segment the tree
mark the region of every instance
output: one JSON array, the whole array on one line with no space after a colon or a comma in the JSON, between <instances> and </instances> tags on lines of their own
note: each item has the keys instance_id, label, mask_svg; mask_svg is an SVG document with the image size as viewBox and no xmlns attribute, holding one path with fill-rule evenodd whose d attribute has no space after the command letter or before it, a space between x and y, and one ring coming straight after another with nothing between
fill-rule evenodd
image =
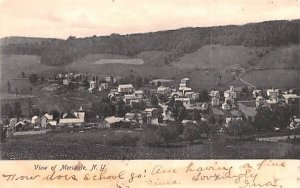
<instances>
[{"instance_id":1,"label":"tree","mask_svg":"<svg viewBox=\"0 0 300 188\"><path fill-rule=\"evenodd\" d=\"M203 89L201 94L199 98L200 101L204 102L208 102L210 99L209 94L208 96L208 91L204 89Z\"/></svg>"},{"instance_id":2,"label":"tree","mask_svg":"<svg viewBox=\"0 0 300 188\"><path fill-rule=\"evenodd\" d=\"M21 106L19 102L15 102L14 105L14 113L17 119L18 122L19 120L19 119L22 115L22 111Z\"/></svg>"},{"instance_id":3,"label":"tree","mask_svg":"<svg viewBox=\"0 0 300 188\"><path fill-rule=\"evenodd\" d=\"M174 142L178 141L179 137L179 134L176 129L173 125L168 124L167 126L160 127L160 131L161 135L164 140L164 142L168 145L173 142Z\"/></svg>"},{"instance_id":4,"label":"tree","mask_svg":"<svg viewBox=\"0 0 300 188\"><path fill-rule=\"evenodd\" d=\"M1 111L2 115L2 117L12 118L14 117L14 113L12 108L10 104L9 103L5 103L7 104L2 105Z\"/></svg>"},{"instance_id":5,"label":"tree","mask_svg":"<svg viewBox=\"0 0 300 188\"><path fill-rule=\"evenodd\" d=\"M158 100L156 96L154 95L153 95L150 100L151 100L151 103L152 107L157 107L158 105Z\"/></svg>"},{"instance_id":6,"label":"tree","mask_svg":"<svg viewBox=\"0 0 300 188\"><path fill-rule=\"evenodd\" d=\"M174 104L174 106L169 106L167 111L170 111L171 112L171 116L174 118L176 122L180 122L185 118L186 114L186 110L181 101L175 101Z\"/></svg>"},{"instance_id":7,"label":"tree","mask_svg":"<svg viewBox=\"0 0 300 188\"><path fill-rule=\"evenodd\" d=\"M38 81L38 77L36 73L35 75L34 73L30 75L29 78L30 83L34 84Z\"/></svg>"},{"instance_id":8,"label":"tree","mask_svg":"<svg viewBox=\"0 0 300 188\"><path fill-rule=\"evenodd\" d=\"M9 81L7 82L7 86L8 90L7 88L9 94L11 90L11 86Z\"/></svg>"},{"instance_id":9,"label":"tree","mask_svg":"<svg viewBox=\"0 0 300 188\"><path fill-rule=\"evenodd\" d=\"M221 126L224 122L224 120L222 116L220 115L218 119L218 124Z\"/></svg>"},{"instance_id":10,"label":"tree","mask_svg":"<svg viewBox=\"0 0 300 188\"><path fill-rule=\"evenodd\" d=\"M262 107L264 108L259 108L256 110L257 112L255 116L254 117L253 125L257 131L261 131L272 130L274 126L275 123L273 118L272 111L267 107Z\"/></svg>"},{"instance_id":11,"label":"tree","mask_svg":"<svg viewBox=\"0 0 300 188\"><path fill-rule=\"evenodd\" d=\"M188 139L191 145L192 143L193 145L194 140L198 138L201 138L201 134L202 132L201 127L194 123L187 123L184 127L183 136L184 134L185 139Z\"/></svg>"},{"instance_id":12,"label":"tree","mask_svg":"<svg viewBox=\"0 0 300 188\"><path fill-rule=\"evenodd\" d=\"M227 130L228 134L233 135L238 135L240 139L241 139L243 135L251 135L254 131L253 127L252 126L248 121L239 119L235 120L235 119L228 123L228 127Z\"/></svg>"},{"instance_id":13,"label":"tree","mask_svg":"<svg viewBox=\"0 0 300 188\"><path fill-rule=\"evenodd\" d=\"M162 146L164 143L164 139L161 134L159 127L155 125L147 124L143 126L143 143L147 146L155 147Z\"/></svg>"},{"instance_id":14,"label":"tree","mask_svg":"<svg viewBox=\"0 0 300 188\"><path fill-rule=\"evenodd\" d=\"M272 110L272 115L275 122L275 126L280 128L282 129L286 129L290 122L290 118L294 116L290 113L290 112L288 108L283 106L275 106Z\"/></svg>"},{"instance_id":15,"label":"tree","mask_svg":"<svg viewBox=\"0 0 300 188\"><path fill-rule=\"evenodd\" d=\"M53 119L57 121L60 119L60 113L55 109L54 109L50 111L50 114L53 115Z\"/></svg>"}]
</instances>

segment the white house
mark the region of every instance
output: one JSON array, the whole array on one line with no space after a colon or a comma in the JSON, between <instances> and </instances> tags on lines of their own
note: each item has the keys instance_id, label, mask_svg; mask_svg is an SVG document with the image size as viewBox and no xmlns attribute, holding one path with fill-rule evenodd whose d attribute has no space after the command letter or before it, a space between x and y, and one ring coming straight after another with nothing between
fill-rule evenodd
<instances>
[{"instance_id":1,"label":"white house","mask_svg":"<svg viewBox=\"0 0 300 188\"><path fill-rule=\"evenodd\" d=\"M285 100L286 104L290 104L294 102L295 101L300 99L300 96L297 96L297 94L284 94L286 95L282 95Z\"/></svg>"},{"instance_id":2,"label":"white house","mask_svg":"<svg viewBox=\"0 0 300 188\"><path fill-rule=\"evenodd\" d=\"M134 92L134 88L132 84L121 84L123 85L119 85L118 88L118 92L121 93L133 93Z\"/></svg>"},{"instance_id":3,"label":"white house","mask_svg":"<svg viewBox=\"0 0 300 188\"><path fill-rule=\"evenodd\" d=\"M214 106L219 106L219 98L215 97L212 97L211 100L211 105Z\"/></svg>"},{"instance_id":4,"label":"white house","mask_svg":"<svg viewBox=\"0 0 300 188\"><path fill-rule=\"evenodd\" d=\"M46 127L48 123L49 122L53 120L53 115L50 115L47 113L45 114L41 117L41 126L42 128L46 128Z\"/></svg>"},{"instance_id":5,"label":"white house","mask_svg":"<svg viewBox=\"0 0 300 188\"><path fill-rule=\"evenodd\" d=\"M142 99L143 97L144 99L144 92L142 90L138 90L134 92L134 95L137 97Z\"/></svg>"},{"instance_id":6,"label":"white house","mask_svg":"<svg viewBox=\"0 0 300 188\"><path fill-rule=\"evenodd\" d=\"M143 114L141 113L126 113L124 119L125 123L126 122L134 123L143 124L144 122Z\"/></svg>"},{"instance_id":7,"label":"white house","mask_svg":"<svg viewBox=\"0 0 300 188\"><path fill-rule=\"evenodd\" d=\"M268 89L267 92L267 96L270 98L277 98L279 95L279 90L277 89Z\"/></svg>"},{"instance_id":8,"label":"white house","mask_svg":"<svg viewBox=\"0 0 300 188\"><path fill-rule=\"evenodd\" d=\"M167 87L169 87L173 84L174 80L164 79L156 79L149 82L151 83L149 84L157 86L159 85Z\"/></svg>"},{"instance_id":9,"label":"white house","mask_svg":"<svg viewBox=\"0 0 300 188\"><path fill-rule=\"evenodd\" d=\"M182 105L187 108L190 107L191 102L190 99L191 98L175 98L175 101L180 101L184 104Z\"/></svg>"},{"instance_id":10,"label":"white house","mask_svg":"<svg viewBox=\"0 0 300 188\"><path fill-rule=\"evenodd\" d=\"M39 123L39 117L37 116L33 116L31 119L31 123L35 125Z\"/></svg>"},{"instance_id":11,"label":"white house","mask_svg":"<svg viewBox=\"0 0 300 188\"><path fill-rule=\"evenodd\" d=\"M186 87L190 87L190 79L188 78L185 78L181 79L181 84L185 84Z\"/></svg>"},{"instance_id":12,"label":"white house","mask_svg":"<svg viewBox=\"0 0 300 188\"><path fill-rule=\"evenodd\" d=\"M123 121L125 119L123 118L112 116L108 117L107 116L104 120L104 122L100 125L102 129L103 128L110 128L115 125Z\"/></svg>"},{"instance_id":13,"label":"white house","mask_svg":"<svg viewBox=\"0 0 300 188\"><path fill-rule=\"evenodd\" d=\"M134 94L127 94L129 95L124 95L123 102L124 100L125 104L131 104L132 102L130 101L138 102L142 99L138 97Z\"/></svg>"},{"instance_id":14,"label":"white house","mask_svg":"<svg viewBox=\"0 0 300 188\"><path fill-rule=\"evenodd\" d=\"M235 91L233 86L230 86L230 90L226 90L224 93L225 103L228 101L232 102L230 103L233 104L234 104L234 100L237 98L237 94L236 91Z\"/></svg>"},{"instance_id":15,"label":"white house","mask_svg":"<svg viewBox=\"0 0 300 188\"><path fill-rule=\"evenodd\" d=\"M184 126L190 123L193 124L197 124L197 122L192 120L188 120L184 119L185 120L181 120L183 121L181 122L183 126Z\"/></svg>"},{"instance_id":16,"label":"white house","mask_svg":"<svg viewBox=\"0 0 300 188\"><path fill-rule=\"evenodd\" d=\"M157 88L157 94L170 94L171 93L171 89L169 87L161 86Z\"/></svg>"},{"instance_id":17,"label":"white house","mask_svg":"<svg viewBox=\"0 0 300 188\"><path fill-rule=\"evenodd\" d=\"M266 105L266 101L265 100L262 96L258 96L256 99L256 108L265 106Z\"/></svg>"},{"instance_id":18,"label":"white house","mask_svg":"<svg viewBox=\"0 0 300 188\"><path fill-rule=\"evenodd\" d=\"M222 109L225 110L230 110L230 105L225 102L225 103L222 104Z\"/></svg>"},{"instance_id":19,"label":"white house","mask_svg":"<svg viewBox=\"0 0 300 188\"><path fill-rule=\"evenodd\" d=\"M159 124L158 119L158 112L157 110L159 109L155 108L146 108L144 111L146 114L147 123L152 124L158 125Z\"/></svg>"},{"instance_id":20,"label":"white house","mask_svg":"<svg viewBox=\"0 0 300 188\"><path fill-rule=\"evenodd\" d=\"M70 80L66 78L67 79L63 79L63 85L68 86L70 82Z\"/></svg>"},{"instance_id":21,"label":"white house","mask_svg":"<svg viewBox=\"0 0 300 188\"><path fill-rule=\"evenodd\" d=\"M73 125L81 126L85 121L85 112L81 111L77 112L75 112L67 113L63 114L63 116L59 121L58 125L62 126Z\"/></svg>"},{"instance_id":22,"label":"white house","mask_svg":"<svg viewBox=\"0 0 300 188\"><path fill-rule=\"evenodd\" d=\"M262 95L262 91L260 90L254 89L252 93L253 97L256 98L257 98L257 97Z\"/></svg>"},{"instance_id":23,"label":"white house","mask_svg":"<svg viewBox=\"0 0 300 188\"><path fill-rule=\"evenodd\" d=\"M213 97L218 98L220 98L220 92L218 91L213 90L211 91L210 92L209 96L213 98Z\"/></svg>"},{"instance_id":24,"label":"white house","mask_svg":"<svg viewBox=\"0 0 300 188\"><path fill-rule=\"evenodd\" d=\"M99 89L99 91L103 91L108 89L108 83L101 83Z\"/></svg>"}]
</instances>

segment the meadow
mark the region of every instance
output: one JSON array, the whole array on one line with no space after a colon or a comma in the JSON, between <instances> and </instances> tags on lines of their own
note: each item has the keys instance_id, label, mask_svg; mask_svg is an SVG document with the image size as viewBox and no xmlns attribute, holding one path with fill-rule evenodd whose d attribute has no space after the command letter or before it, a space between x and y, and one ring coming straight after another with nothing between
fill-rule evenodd
<instances>
[{"instance_id":1,"label":"meadow","mask_svg":"<svg viewBox=\"0 0 300 188\"><path fill-rule=\"evenodd\" d=\"M288 159L298 159L300 156L300 149L299 140L294 141L298 143L288 142L264 142L245 140L239 140L235 138L231 138L225 135L213 135L211 140L204 139L190 146L188 142L182 142L179 144L160 147L146 147L141 142L142 136L142 132L138 131L122 130L110 130L92 130L85 132L71 132L49 133L40 135L20 136L10 137L7 142L1 144L1 159L19 160L40 159L44 160L61 159L81 159L94 160L115 159L119 160L138 159L266 159L270 158L279 159L283 158ZM123 135L127 135L139 139L137 146L129 146L121 143L113 146L107 144L107 139L117 139Z\"/></svg>"}]
</instances>

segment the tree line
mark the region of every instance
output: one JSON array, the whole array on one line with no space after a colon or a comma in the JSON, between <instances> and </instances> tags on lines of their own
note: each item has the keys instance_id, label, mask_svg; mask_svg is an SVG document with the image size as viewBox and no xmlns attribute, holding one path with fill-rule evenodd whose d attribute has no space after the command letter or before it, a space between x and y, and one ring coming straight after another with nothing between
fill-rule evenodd
<instances>
[{"instance_id":1,"label":"tree line","mask_svg":"<svg viewBox=\"0 0 300 188\"><path fill-rule=\"evenodd\" d=\"M299 43L299 26L300 20L284 21L270 21L258 23L254 23L238 26L232 25L226 26L195 28L187 28L165 31L153 32L141 34L121 35L114 34L110 36L95 36L83 38L78 38L71 36L66 40L49 40L33 43L10 43L2 46L2 52L6 54L28 54L41 56L41 63L51 65L57 65L69 63L75 59L83 56L89 53L107 53L133 56L143 51L147 51L158 50L172 52L171 58L180 56L183 54L192 52L204 45L211 44L234 45L241 45L249 47L276 46Z\"/></svg>"}]
</instances>

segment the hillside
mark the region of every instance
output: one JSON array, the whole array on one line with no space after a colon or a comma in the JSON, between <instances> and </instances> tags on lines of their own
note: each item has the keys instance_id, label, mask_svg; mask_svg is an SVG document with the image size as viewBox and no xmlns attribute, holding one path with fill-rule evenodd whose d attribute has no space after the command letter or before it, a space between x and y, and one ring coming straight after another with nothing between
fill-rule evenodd
<instances>
[{"instance_id":1,"label":"hillside","mask_svg":"<svg viewBox=\"0 0 300 188\"><path fill-rule=\"evenodd\" d=\"M291 44L299 44L299 26L300 20L295 20L289 21L284 20L280 21L271 21L247 24L239 26L234 25L213 27L193 28L186 28L174 30L154 32L141 34L122 35L114 34L110 36L96 36L84 38L69 37L67 40L54 40L31 43L11 43L2 45L2 53L9 54L18 54L41 55L41 63L51 65L58 65L70 63L77 58L83 57L88 54L116 54L120 55L133 56L146 51L163 51L171 53L168 57L168 61L173 61L185 54L192 53L196 51L203 46L207 45L216 44L227 46L262 47L273 47L283 46Z\"/></svg>"}]
</instances>

